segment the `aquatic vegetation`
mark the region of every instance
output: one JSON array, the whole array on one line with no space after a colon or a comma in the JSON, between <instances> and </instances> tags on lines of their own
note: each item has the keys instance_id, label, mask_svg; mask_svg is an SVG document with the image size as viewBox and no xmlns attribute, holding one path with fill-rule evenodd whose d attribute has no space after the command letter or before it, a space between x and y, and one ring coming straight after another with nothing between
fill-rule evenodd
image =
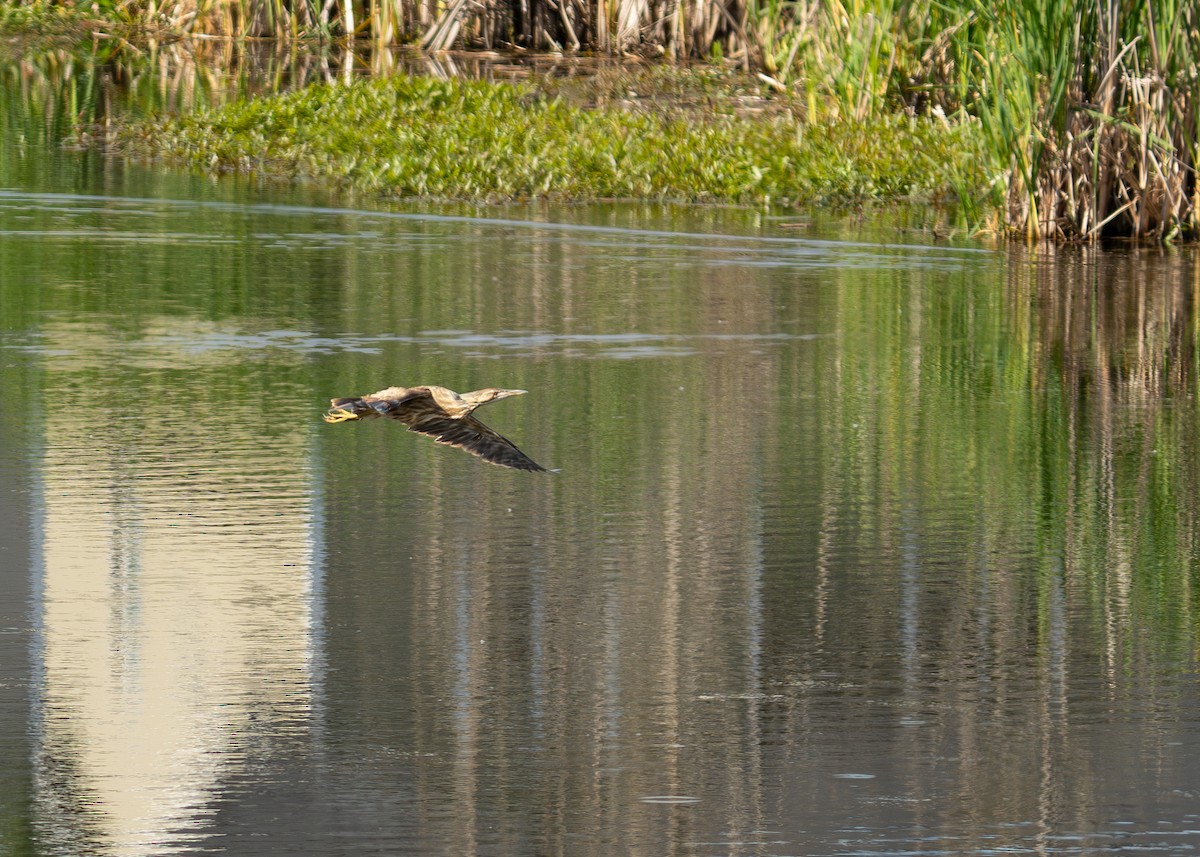
<instances>
[{"instance_id":1,"label":"aquatic vegetation","mask_svg":"<svg viewBox=\"0 0 1200 857\"><path fill-rule=\"evenodd\" d=\"M73 5L53 3L42 0L26 3L8 2L4 0L0 4L0 32L10 39L29 40L77 40L83 37L97 24L96 17Z\"/></svg>"},{"instance_id":2,"label":"aquatic vegetation","mask_svg":"<svg viewBox=\"0 0 1200 857\"><path fill-rule=\"evenodd\" d=\"M233 170L278 176L330 178L360 189L397 196L491 200L530 198L577 199L607 198L772 203L872 200L949 193L949 170L971 171L974 145L965 127L949 128L927 120L896 115L830 125L801 123L788 113L753 119L709 115L702 119L608 107L582 109L523 85L435 80L401 75L340 85L317 85L296 92L234 103L218 109L119 128L112 143L118 151L135 156L163 158L208 170Z\"/></svg>"}]
</instances>

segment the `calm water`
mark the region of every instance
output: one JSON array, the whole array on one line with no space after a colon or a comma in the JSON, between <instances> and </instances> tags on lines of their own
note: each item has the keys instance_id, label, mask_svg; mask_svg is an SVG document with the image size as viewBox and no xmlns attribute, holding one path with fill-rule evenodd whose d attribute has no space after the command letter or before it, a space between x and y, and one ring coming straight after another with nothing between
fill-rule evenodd
<instances>
[{"instance_id":1,"label":"calm water","mask_svg":"<svg viewBox=\"0 0 1200 857\"><path fill-rule=\"evenodd\" d=\"M0 210L0 855L624 855L1187 854L1200 850L1200 429L1197 400L1200 269L1190 252L1039 256L877 243L872 232L794 231L752 212L596 208L451 214L338 206L316 194L165 175L47 148L13 76L6 91ZM557 475L506 472L383 423L326 426L319 415L330 397L413 383L528 388L530 395L488 407L484 418Z\"/></svg>"}]
</instances>

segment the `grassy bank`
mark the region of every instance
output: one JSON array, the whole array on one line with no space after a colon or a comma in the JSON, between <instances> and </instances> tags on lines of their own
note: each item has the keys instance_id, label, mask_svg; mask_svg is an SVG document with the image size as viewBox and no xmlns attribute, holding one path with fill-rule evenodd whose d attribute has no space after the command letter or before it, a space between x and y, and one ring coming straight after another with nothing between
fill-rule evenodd
<instances>
[{"instance_id":1,"label":"grassy bank","mask_svg":"<svg viewBox=\"0 0 1200 857\"><path fill-rule=\"evenodd\" d=\"M975 142L964 128L898 115L814 125L799 123L787 109L753 117L607 106L581 108L527 85L437 80L402 75L338 85L316 85L296 92L245 101L191 115L122 127L112 141L122 154L163 159L205 170L254 172L271 176L331 179L359 189L393 196L485 200L540 198L582 200L607 198L783 204L885 200L952 193L957 182L980 180Z\"/></svg>"},{"instance_id":2,"label":"grassy bank","mask_svg":"<svg viewBox=\"0 0 1200 857\"><path fill-rule=\"evenodd\" d=\"M597 137L619 168L610 180L559 175L554 146L570 145L556 125L548 151L526 142L541 160L520 168L521 180L464 194L527 195L554 191L570 197L603 185L606 194L735 199L838 197L835 176L804 174L812 151L856 172L865 160L854 152L858 135L878 129L883 153L873 160L892 166L887 137L907 121L898 114L946 117L950 123L980 130L956 137L968 142L927 180L915 177L903 156L892 179L867 167L845 181L855 194L893 194L895 186L925 191L948 179L962 192L965 213L975 224L1026 238L1089 241L1116 234L1167 241L1200 235L1200 0L1062 0L630 0L499 0L486 4L455 0L125 0L103 0L88 7L93 14L170 32L287 38L352 36L386 56L386 45L413 44L435 51L453 46L534 50L588 50L713 60L759 75L793 110L804 130L765 127L743 133L723 125L709 142L699 129L633 126L628 134L675 145L684 141L721 160L709 179L682 168L685 155L667 150L668 169L640 168L637 140L616 147ZM346 176L357 183L408 188L409 168L392 164L348 165L332 144L330 163L313 164L309 152L272 151L271 167ZM257 153L214 141L229 117L221 116L212 132L218 164L243 165ZM29 4L0 1L0 20L26 20L29 9L62 15L42 0ZM801 148L800 175L789 181L778 164ZM821 150L813 135L836 138L846 152ZM757 148L745 159L725 146L734 139ZM169 133L205 137L198 127L175 126ZM977 166L961 174L965 155L978 158ZM488 131L464 128L447 112L455 133ZM426 186L452 191L433 174ZM579 125L605 122L603 111ZM930 143L919 129L912 146Z\"/></svg>"}]
</instances>

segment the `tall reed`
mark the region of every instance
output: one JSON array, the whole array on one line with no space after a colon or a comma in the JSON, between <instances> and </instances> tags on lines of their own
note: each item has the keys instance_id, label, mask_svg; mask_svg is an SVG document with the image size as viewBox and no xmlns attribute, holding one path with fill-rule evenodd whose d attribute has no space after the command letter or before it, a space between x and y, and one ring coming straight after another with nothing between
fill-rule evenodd
<instances>
[{"instance_id":1,"label":"tall reed","mask_svg":"<svg viewBox=\"0 0 1200 857\"><path fill-rule=\"evenodd\" d=\"M1195 169L1197 162L1196 118L1200 103L1200 6L1193 0L1070 0L1056 4L1034 0L969 0L969 11L979 23L955 33L954 58L965 70L961 100L982 126L1001 173L994 187L1007 227L1033 239L1045 237L1094 240L1107 232L1169 240L1182 231L1196 232L1197 220Z\"/></svg>"},{"instance_id":2,"label":"tall reed","mask_svg":"<svg viewBox=\"0 0 1200 857\"><path fill-rule=\"evenodd\" d=\"M878 110L936 111L953 121L979 124L991 159L991 178L984 192L995 215L992 227L1034 240L1046 238L1093 241L1111 233L1164 240L1200 231L1197 124L1200 109L1200 3L1196 0L945 0L755 0L749 9L762 67L777 82L806 92L809 120L864 116ZM963 185L964 197L978 196L980 191Z\"/></svg>"}]
</instances>

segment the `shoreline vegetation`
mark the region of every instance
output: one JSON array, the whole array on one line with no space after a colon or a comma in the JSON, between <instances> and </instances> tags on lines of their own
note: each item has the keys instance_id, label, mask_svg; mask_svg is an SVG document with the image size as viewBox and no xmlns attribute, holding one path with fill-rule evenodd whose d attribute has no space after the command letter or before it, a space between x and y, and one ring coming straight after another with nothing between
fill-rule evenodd
<instances>
[{"instance_id":1,"label":"shoreline vegetation","mask_svg":"<svg viewBox=\"0 0 1200 857\"><path fill-rule=\"evenodd\" d=\"M237 102L212 110L118 127L107 143L117 152L140 158L160 158L196 169L331 180L354 189L390 197L491 202L621 200L769 205L842 205L916 198L937 201L953 193L952 179L968 174L978 162L966 129L947 127L924 118L896 115L813 125L797 122L789 109L751 116L712 111L717 99L687 108L668 98L662 107L631 106L630 90L617 105L575 106L568 95L530 83L446 80L398 74L307 86L297 91ZM663 73L618 78L649 90L663 84ZM684 76L693 85L696 73Z\"/></svg>"},{"instance_id":2,"label":"shoreline vegetation","mask_svg":"<svg viewBox=\"0 0 1200 857\"><path fill-rule=\"evenodd\" d=\"M387 194L481 199L540 197L572 199L618 197L796 204L906 197L953 197L970 228L1024 238L1084 242L1118 235L1166 242L1200 235L1197 126L1200 118L1200 0L1065 0L948 0L488 0L173 0L145 5L138 0L100 0L87 6L0 2L0 30L46 28L48 21L102 21L122 39L204 36L233 39L342 40L383 50L403 44L434 52L454 48L516 52L557 51L659 58L692 88L725 85L735 67L770 107L751 116L721 111L728 98L714 97L715 113L645 109L642 97L574 104L548 86L380 79L272 95L192 114L119 127L112 141L119 152L184 161L194 166L330 178ZM416 161L442 158L421 172Z\"/></svg>"}]
</instances>

